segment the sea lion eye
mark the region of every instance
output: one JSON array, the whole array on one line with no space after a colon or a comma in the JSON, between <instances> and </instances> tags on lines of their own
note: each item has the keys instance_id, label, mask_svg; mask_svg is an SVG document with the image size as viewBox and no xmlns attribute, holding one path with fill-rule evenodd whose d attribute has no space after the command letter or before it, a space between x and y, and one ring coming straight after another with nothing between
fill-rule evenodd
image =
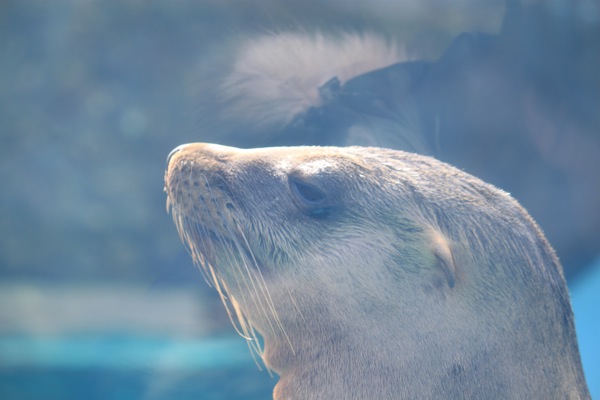
<instances>
[{"instance_id":1,"label":"sea lion eye","mask_svg":"<svg viewBox=\"0 0 600 400\"><path fill-rule=\"evenodd\" d=\"M291 191L295 198L297 205L309 216L322 218L326 216L329 210L327 203L327 196L325 192L316 186L297 177L291 176L289 178L289 183Z\"/></svg>"},{"instance_id":2,"label":"sea lion eye","mask_svg":"<svg viewBox=\"0 0 600 400\"><path fill-rule=\"evenodd\" d=\"M310 205L314 205L320 203L324 201L326 197L322 190L311 184L302 181L297 178L293 177L290 180L290 184L295 195L301 198L301 200L305 202Z\"/></svg>"}]
</instances>

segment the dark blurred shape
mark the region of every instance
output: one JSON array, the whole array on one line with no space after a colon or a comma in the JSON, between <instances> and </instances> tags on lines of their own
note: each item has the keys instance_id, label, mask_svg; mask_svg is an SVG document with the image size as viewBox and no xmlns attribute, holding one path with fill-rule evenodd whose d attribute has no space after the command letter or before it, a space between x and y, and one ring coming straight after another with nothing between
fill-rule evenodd
<instances>
[{"instance_id":1,"label":"dark blurred shape","mask_svg":"<svg viewBox=\"0 0 600 400\"><path fill-rule=\"evenodd\" d=\"M542 2L523 5L511 0L501 33L497 35L463 34L457 37L432 68L417 90L425 135L436 156L508 191L528 209L540 225L557 251L568 275L573 275L600 254L600 180L597 175L600 170L600 85L600 27L598 19L587 21L582 18L582 4L565 2L561 9ZM593 12L598 16L598 6L589 4Z\"/></svg>"}]
</instances>

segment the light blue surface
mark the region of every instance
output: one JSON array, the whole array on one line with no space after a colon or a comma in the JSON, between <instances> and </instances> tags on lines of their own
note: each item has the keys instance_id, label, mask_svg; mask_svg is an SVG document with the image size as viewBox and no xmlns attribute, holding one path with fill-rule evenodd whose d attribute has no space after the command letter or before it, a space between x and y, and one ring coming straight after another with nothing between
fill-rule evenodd
<instances>
[{"instance_id":1,"label":"light blue surface","mask_svg":"<svg viewBox=\"0 0 600 400\"><path fill-rule=\"evenodd\" d=\"M0 367L6 367L75 368L145 369L149 367L171 369L207 369L224 367L245 366L252 362L250 352L244 340L238 337L226 338L204 338L200 340L175 340L171 339L133 336L85 336L50 338L44 337L7 336L0 338Z\"/></svg>"},{"instance_id":2,"label":"light blue surface","mask_svg":"<svg viewBox=\"0 0 600 400\"><path fill-rule=\"evenodd\" d=\"M598 259L595 264L589 269L571 285L571 300L574 313L580 352L585 373L591 395L593 399L600 399L600 259Z\"/></svg>"}]
</instances>

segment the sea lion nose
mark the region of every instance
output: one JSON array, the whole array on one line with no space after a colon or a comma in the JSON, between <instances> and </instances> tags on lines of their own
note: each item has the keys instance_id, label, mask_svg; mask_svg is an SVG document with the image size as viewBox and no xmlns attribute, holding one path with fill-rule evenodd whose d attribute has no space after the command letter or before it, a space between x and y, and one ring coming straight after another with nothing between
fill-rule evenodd
<instances>
[{"instance_id":1,"label":"sea lion nose","mask_svg":"<svg viewBox=\"0 0 600 400\"><path fill-rule=\"evenodd\" d=\"M175 148L168 154L166 162L166 168L168 169L171 158L178 152L188 145L186 143Z\"/></svg>"}]
</instances>

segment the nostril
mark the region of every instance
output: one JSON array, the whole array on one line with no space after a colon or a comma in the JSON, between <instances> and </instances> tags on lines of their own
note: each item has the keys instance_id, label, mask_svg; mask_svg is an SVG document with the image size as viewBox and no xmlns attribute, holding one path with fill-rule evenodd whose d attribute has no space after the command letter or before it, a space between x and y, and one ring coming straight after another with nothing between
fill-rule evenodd
<instances>
[{"instance_id":1,"label":"nostril","mask_svg":"<svg viewBox=\"0 0 600 400\"><path fill-rule=\"evenodd\" d=\"M186 145L186 143L175 148L168 154L166 162L166 168L168 169L171 158L178 152L183 149Z\"/></svg>"}]
</instances>

